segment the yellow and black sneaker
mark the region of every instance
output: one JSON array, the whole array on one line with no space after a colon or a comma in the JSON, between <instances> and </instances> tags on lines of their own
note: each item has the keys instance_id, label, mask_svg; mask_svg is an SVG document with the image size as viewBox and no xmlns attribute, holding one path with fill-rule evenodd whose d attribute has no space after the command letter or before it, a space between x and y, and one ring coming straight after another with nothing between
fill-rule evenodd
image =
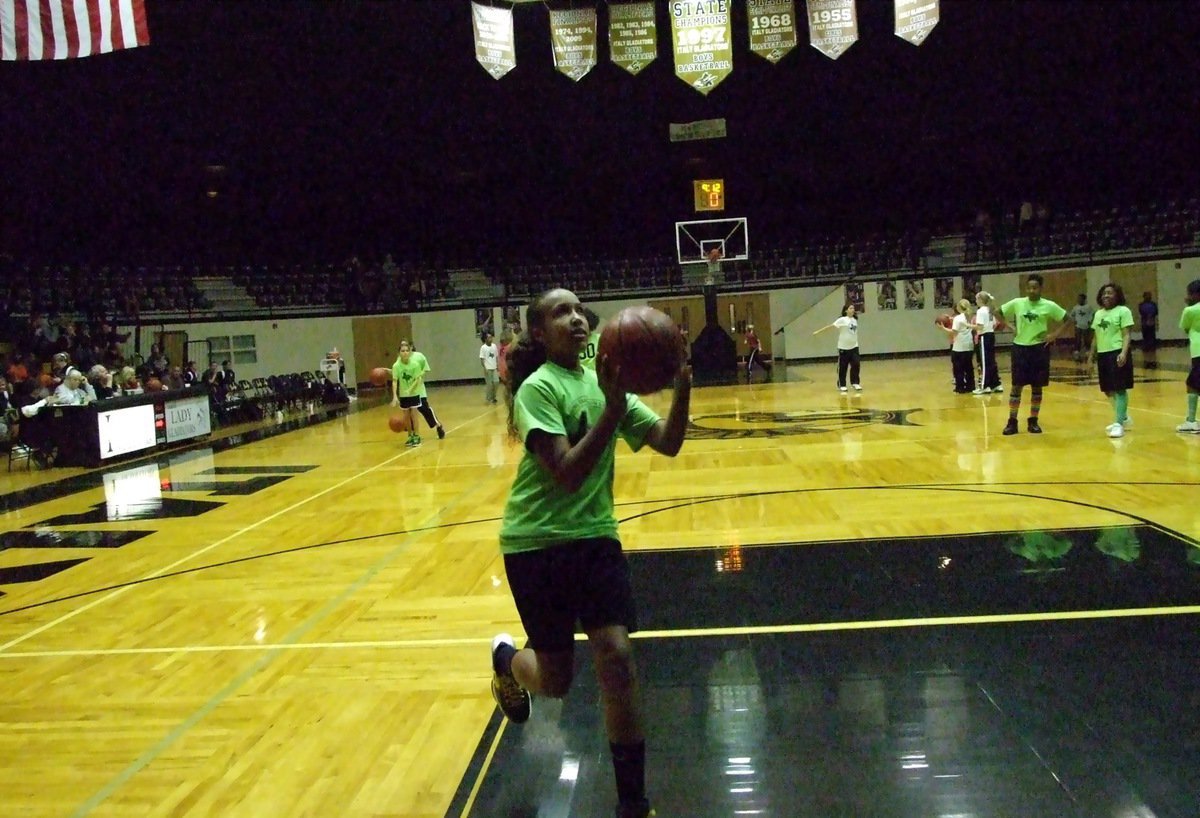
<instances>
[{"instance_id":1,"label":"yellow and black sneaker","mask_svg":"<svg viewBox=\"0 0 1200 818\"><path fill-rule=\"evenodd\" d=\"M525 723L531 715L531 697L528 691L521 687L511 672L511 665L502 671L501 664L497 659L497 653L505 648L516 650L513 638L508 634L499 634L494 639L492 645L492 654L493 678L491 688L494 700L505 716L515 723Z\"/></svg>"}]
</instances>

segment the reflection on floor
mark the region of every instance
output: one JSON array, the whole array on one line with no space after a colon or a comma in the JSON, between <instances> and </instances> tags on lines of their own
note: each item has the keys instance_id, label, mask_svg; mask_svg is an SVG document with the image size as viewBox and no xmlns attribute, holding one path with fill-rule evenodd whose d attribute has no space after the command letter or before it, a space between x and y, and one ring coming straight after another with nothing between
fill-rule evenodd
<instances>
[{"instance_id":1,"label":"reflection on floor","mask_svg":"<svg viewBox=\"0 0 1200 818\"><path fill-rule=\"evenodd\" d=\"M1200 759L1200 642L1193 615L1200 600L1200 571L1194 547L1153 528L1141 527L913 541L745 548L734 571L725 552L663 552L631 555L644 629L673 629L679 634L636 641L647 721L649 790L660 816L1020 816L1041 817L1144 816L1195 818L1200 791L1195 772ZM474 802L468 798L477 776L469 771L447 815L496 816L612 816L615 790L588 651L579 645L576 687L564 702L535 698L535 716L524 726L503 723L495 756L486 767ZM868 621L998 613L1029 615L1013 623L861 627ZM1053 612L1132 609L1148 615L1075 618ZM749 624L738 634L704 635L698 629ZM827 623L813 632L779 632L780 625ZM1191 606L1192 615L1173 615L1160 606ZM480 742L480 758L492 747L494 729ZM673 595L650 582L670 576Z\"/></svg>"}]
</instances>

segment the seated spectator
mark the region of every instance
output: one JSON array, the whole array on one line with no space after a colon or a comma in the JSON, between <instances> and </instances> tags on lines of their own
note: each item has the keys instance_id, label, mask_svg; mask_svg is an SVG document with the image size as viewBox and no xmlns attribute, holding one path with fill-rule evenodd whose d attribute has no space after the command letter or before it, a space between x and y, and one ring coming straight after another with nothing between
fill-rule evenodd
<instances>
[{"instance_id":1,"label":"seated spectator","mask_svg":"<svg viewBox=\"0 0 1200 818\"><path fill-rule=\"evenodd\" d=\"M124 366L118 373L115 380L115 385L119 390L121 395L136 395L145 393L133 367L129 366Z\"/></svg>"},{"instance_id":2,"label":"seated spectator","mask_svg":"<svg viewBox=\"0 0 1200 818\"><path fill-rule=\"evenodd\" d=\"M229 359L222 362L223 370L221 374L222 384L227 391L235 387L237 383L235 373L231 366Z\"/></svg>"},{"instance_id":3,"label":"seated spectator","mask_svg":"<svg viewBox=\"0 0 1200 818\"><path fill-rule=\"evenodd\" d=\"M62 382L56 389L54 394L55 404L65 406L82 406L94 402L98 397L81 372L73 367L68 367L64 373Z\"/></svg>"},{"instance_id":4,"label":"seated spectator","mask_svg":"<svg viewBox=\"0 0 1200 818\"><path fill-rule=\"evenodd\" d=\"M179 390L184 388L188 385L185 381L182 367L178 366L170 367L169 374L163 382L165 388L172 390Z\"/></svg>"},{"instance_id":5,"label":"seated spectator","mask_svg":"<svg viewBox=\"0 0 1200 818\"><path fill-rule=\"evenodd\" d=\"M0 376L0 441L9 441L15 423L15 408L12 403L13 396L7 380L4 376Z\"/></svg>"},{"instance_id":6,"label":"seated spectator","mask_svg":"<svg viewBox=\"0 0 1200 818\"><path fill-rule=\"evenodd\" d=\"M196 361L188 361L183 371L183 379L185 386L190 386L195 385L199 382L200 377L196 370Z\"/></svg>"},{"instance_id":7,"label":"seated spectator","mask_svg":"<svg viewBox=\"0 0 1200 818\"><path fill-rule=\"evenodd\" d=\"M88 371L88 381L92 388L97 400L104 400L113 397L116 393L113 387L113 376L102 364L96 364Z\"/></svg>"}]
</instances>

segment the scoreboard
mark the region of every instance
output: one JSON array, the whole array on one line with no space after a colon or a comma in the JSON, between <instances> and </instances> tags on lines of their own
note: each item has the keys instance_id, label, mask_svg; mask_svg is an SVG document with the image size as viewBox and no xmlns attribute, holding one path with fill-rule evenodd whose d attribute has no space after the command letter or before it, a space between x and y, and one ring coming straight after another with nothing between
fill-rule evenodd
<instances>
[{"instance_id":1,"label":"scoreboard","mask_svg":"<svg viewBox=\"0 0 1200 818\"><path fill-rule=\"evenodd\" d=\"M709 179L707 180L694 180L694 204L696 212L721 211L725 210L725 188L724 181L720 179Z\"/></svg>"}]
</instances>

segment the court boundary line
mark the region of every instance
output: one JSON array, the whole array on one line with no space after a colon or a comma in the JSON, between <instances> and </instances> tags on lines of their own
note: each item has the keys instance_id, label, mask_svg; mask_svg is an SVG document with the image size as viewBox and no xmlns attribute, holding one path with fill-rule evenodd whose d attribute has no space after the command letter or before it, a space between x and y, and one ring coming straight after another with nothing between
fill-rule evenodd
<instances>
[{"instance_id":1,"label":"court boundary line","mask_svg":"<svg viewBox=\"0 0 1200 818\"><path fill-rule=\"evenodd\" d=\"M891 619L674 629L641 630L630 635L635 640L690 638L718 636L773 635L795 633L815 633L1018 623L1141 618L1200 615L1200 604L1163 607L1133 608L896 618ZM16 652L0 655L0 660L77 657L235 652L270 652L317 650L366 650L429 649L451 647L473 647L491 643L490 636L395 640L363 640L347 642L285 642L257 645L212 645L101 649L74 649ZM575 642L587 642L586 634L574 634ZM513 633L518 640L526 636L518 630Z\"/></svg>"}]
</instances>

